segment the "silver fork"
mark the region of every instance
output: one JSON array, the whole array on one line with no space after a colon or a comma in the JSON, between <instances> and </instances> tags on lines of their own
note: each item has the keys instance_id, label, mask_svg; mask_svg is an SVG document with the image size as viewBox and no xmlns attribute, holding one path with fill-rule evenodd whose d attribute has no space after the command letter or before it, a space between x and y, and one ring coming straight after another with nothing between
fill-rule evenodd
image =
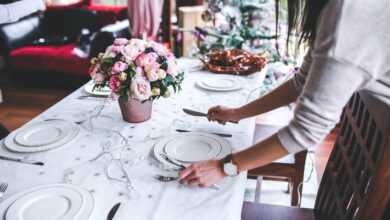
<instances>
[{"instance_id":1,"label":"silver fork","mask_svg":"<svg viewBox=\"0 0 390 220\"><path fill-rule=\"evenodd\" d=\"M166 176L160 175L155 175L155 178L160 181L163 182L170 182L179 180L179 177ZM222 188L217 184L213 184L213 185L209 187L212 189L219 190Z\"/></svg>"},{"instance_id":2,"label":"silver fork","mask_svg":"<svg viewBox=\"0 0 390 220\"><path fill-rule=\"evenodd\" d=\"M0 202L1 200L4 195L4 194L6 191L8 187L8 184L6 183L1 183L0 186Z\"/></svg>"}]
</instances>

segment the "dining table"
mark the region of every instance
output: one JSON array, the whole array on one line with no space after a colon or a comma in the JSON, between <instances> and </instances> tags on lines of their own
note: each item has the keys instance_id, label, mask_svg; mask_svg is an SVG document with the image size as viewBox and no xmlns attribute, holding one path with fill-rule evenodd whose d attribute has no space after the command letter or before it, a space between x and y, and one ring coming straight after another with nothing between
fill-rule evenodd
<instances>
[{"instance_id":1,"label":"dining table","mask_svg":"<svg viewBox=\"0 0 390 220\"><path fill-rule=\"evenodd\" d=\"M182 58L177 61L185 72L181 90L167 98L161 98L153 101L153 110L151 119L141 123L128 123L123 120L118 103L110 98L90 97L86 94L83 86L78 89L31 120L21 128L44 121L59 119L73 122L81 128L77 135L70 141L60 147L46 151L31 153L19 153L10 151L0 142L0 155L44 162L44 166L40 166L0 160L0 181L8 183L8 189L3 198L5 200L15 194L41 185L62 183L76 185L91 192L94 202L94 207L89 219L94 220L105 219L112 206L120 201L121 205L114 219L159 220L187 220L194 219L233 220L240 219L246 184L246 171L234 177L226 177L215 187L204 188L179 184L179 181L162 182L156 179L155 175L174 175L174 171L167 169L153 157L153 148L156 142L164 137L176 134L178 129L196 132L232 134L232 137L223 137L232 147L232 151L236 152L252 146L255 124L255 118L242 119L239 123L228 123L224 125L209 121L204 117L194 117L183 112L183 107L203 112L216 105L235 107L240 106L257 97L262 86L266 69L247 76L217 74L203 71L201 62L195 59ZM197 82L206 79L233 79L241 88L234 91L210 91L198 87Z\"/></svg>"}]
</instances>

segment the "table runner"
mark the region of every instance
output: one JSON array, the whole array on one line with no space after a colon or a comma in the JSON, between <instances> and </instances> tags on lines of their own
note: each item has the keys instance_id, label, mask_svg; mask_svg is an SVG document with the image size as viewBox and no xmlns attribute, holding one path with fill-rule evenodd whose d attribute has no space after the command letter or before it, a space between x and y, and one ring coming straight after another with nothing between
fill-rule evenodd
<instances>
[{"instance_id":1,"label":"table runner","mask_svg":"<svg viewBox=\"0 0 390 220\"><path fill-rule=\"evenodd\" d=\"M175 182L163 183L154 179L154 174L165 174L150 154L151 149L156 140L150 138L157 135L163 136L174 132L174 128L186 125L186 129L194 131L230 133L234 138L226 138L233 146L233 151L237 151L250 146L252 142L255 123L254 118L242 120L239 124L228 124L224 126L208 122L207 119L189 116L182 112L183 107L205 111L210 107L218 104L232 106L239 106L247 101L248 94L261 85L265 73L257 73L247 77L218 75L192 69L199 64L196 60L186 59L180 59L179 64L187 70L183 84L183 90L169 98L164 98L154 101L152 117L149 121L138 124L125 123L122 119L118 104L114 101L106 105L102 111L100 119L95 121L95 132L90 132L86 124L76 138L62 147L46 152L27 154L27 158L46 162L42 167L4 161L0 160L0 180L9 183L9 189L5 195L5 199L13 194L39 185L66 182L80 186L88 190L93 194L95 201L95 209L90 219L96 220L105 218L110 208L117 202L122 201L122 205L117 214L116 219L158 220L163 219L222 219L240 219L246 180L246 173L242 173L235 178L227 177L220 184L221 189L203 188L183 186ZM118 181L109 180L105 174L106 163L110 161L107 154L92 163L86 162L100 154L103 145L119 146L123 140L116 134L104 132L99 132L101 127L108 127L117 132L128 141L129 147L137 153L138 157L124 167L136 191L136 198L128 199L125 185ZM29 122L29 124L47 119L58 118L74 121L78 121L90 115L96 107L102 104L101 99L78 99L84 92L82 87L77 90ZM212 78L235 77L243 82L244 89L232 92L208 92L195 86L196 81L205 77ZM118 171L117 166L113 162L109 167L110 177L124 178L124 174ZM20 157L24 155L7 151L1 143L0 154Z\"/></svg>"}]
</instances>

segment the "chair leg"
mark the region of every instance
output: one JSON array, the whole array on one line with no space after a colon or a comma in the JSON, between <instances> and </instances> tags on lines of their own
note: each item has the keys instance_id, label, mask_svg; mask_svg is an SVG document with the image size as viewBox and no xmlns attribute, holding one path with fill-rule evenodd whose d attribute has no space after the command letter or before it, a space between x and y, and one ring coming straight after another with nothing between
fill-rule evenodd
<instances>
[{"instance_id":1,"label":"chair leg","mask_svg":"<svg viewBox=\"0 0 390 220\"><path fill-rule=\"evenodd\" d=\"M300 206L300 201L302 197L302 190L300 189L299 189L301 184L300 184L301 182L299 178L292 178L291 185L292 189L291 196L291 206ZM303 189L303 187L301 188Z\"/></svg>"},{"instance_id":2,"label":"chair leg","mask_svg":"<svg viewBox=\"0 0 390 220\"><path fill-rule=\"evenodd\" d=\"M256 180L255 198L255 203L260 203L261 186L262 184L263 178L262 176L258 176Z\"/></svg>"}]
</instances>

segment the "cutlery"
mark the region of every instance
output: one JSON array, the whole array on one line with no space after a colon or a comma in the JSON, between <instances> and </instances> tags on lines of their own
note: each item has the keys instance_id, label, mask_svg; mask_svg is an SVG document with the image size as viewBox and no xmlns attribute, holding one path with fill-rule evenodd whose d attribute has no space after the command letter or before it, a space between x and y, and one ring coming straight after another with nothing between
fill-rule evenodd
<instances>
[{"instance_id":1,"label":"cutlery","mask_svg":"<svg viewBox=\"0 0 390 220\"><path fill-rule=\"evenodd\" d=\"M219 133L212 132L210 133L221 137L232 137L232 134L229 134ZM181 129L176 129L177 132L190 132L192 131Z\"/></svg>"},{"instance_id":2,"label":"cutlery","mask_svg":"<svg viewBox=\"0 0 390 220\"><path fill-rule=\"evenodd\" d=\"M93 98L91 99L95 98L97 99L108 98L105 96L100 96L86 95L80 95L82 96L78 96L77 99L83 100L81 99L86 99Z\"/></svg>"},{"instance_id":3,"label":"cutlery","mask_svg":"<svg viewBox=\"0 0 390 220\"><path fill-rule=\"evenodd\" d=\"M18 158L14 158L5 156L0 156L0 159L3 160L11 161L16 162L28 164L42 166L44 165L44 163L40 161L27 160Z\"/></svg>"},{"instance_id":4,"label":"cutlery","mask_svg":"<svg viewBox=\"0 0 390 220\"><path fill-rule=\"evenodd\" d=\"M116 204L110 209L110 210L107 216L106 220L113 220L113 219L121 204L120 202Z\"/></svg>"},{"instance_id":5,"label":"cutlery","mask_svg":"<svg viewBox=\"0 0 390 220\"><path fill-rule=\"evenodd\" d=\"M4 194L6 191L8 187L8 184L6 183L1 183L0 186L0 202L1 200L4 195Z\"/></svg>"},{"instance_id":6,"label":"cutlery","mask_svg":"<svg viewBox=\"0 0 390 220\"><path fill-rule=\"evenodd\" d=\"M187 114L194 116L201 117L205 117L209 116L205 113L189 109L183 108L183 111ZM228 121L228 122L237 124L239 122L235 121Z\"/></svg>"},{"instance_id":7,"label":"cutlery","mask_svg":"<svg viewBox=\"0 0 390 220\"><path fill-rule=\"evenodd\" d=\"M179 180L179 177L166 176L160 175L155 175L155 178L160 181L163 182L171 182ZM220 189L220 186L217 184L212 184L214 185L210 186L210 188L218 190Z\"/></svg>"}]
</instances>

